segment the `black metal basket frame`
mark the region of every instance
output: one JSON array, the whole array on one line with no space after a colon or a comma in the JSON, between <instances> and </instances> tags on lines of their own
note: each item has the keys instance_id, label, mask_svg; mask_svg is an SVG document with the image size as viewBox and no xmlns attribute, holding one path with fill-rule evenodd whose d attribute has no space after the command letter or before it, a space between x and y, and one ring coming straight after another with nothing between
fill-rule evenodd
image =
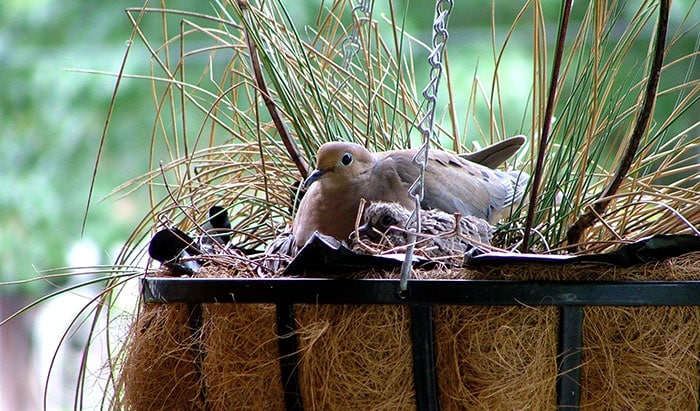
<instances>
[{"instance_id":1,"label":"black metal basket frame","mask_svg":"<svg viewBox=\"0 0 700 411\"><path fill-rule=\"evenodd\" d=\"M433 306L440 305L511 306L555 306L560 308L558 353L557 402L560 409L579 409L583 334L583 308L587 306L700 306L700 281L522 281L500 280L410 280L406 293L400 290L398 280L369 279L286 278L264 279L222 278L179 278L145 277L142 282L144 302L203 304L201 303L267 303L276 305L281 374L287 410L303 410L298 377L298 344L296 340L293 305L298 304L357 304L410 305L413 366L417 410L439 410L433 313Z\"/></svg>"}]
</instances>

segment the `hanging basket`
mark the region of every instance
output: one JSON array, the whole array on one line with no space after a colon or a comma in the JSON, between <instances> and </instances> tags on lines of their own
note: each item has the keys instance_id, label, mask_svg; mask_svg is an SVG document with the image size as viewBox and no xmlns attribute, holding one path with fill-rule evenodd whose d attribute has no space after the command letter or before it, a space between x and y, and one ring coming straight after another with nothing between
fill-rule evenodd
<instances>
[{"instance_id":1,"label":"hanging basket","mask_svg":"<svg viewBox=\"0 0 700 411\"><path fill-rule=\"evenodd\" d=\"M143 280L144 301L133 328L122 373L124 407L131 409L335 409L546 409L579 404L585 409L698 409L700 332L700 252L678 257L625 269L591 264L550 265L536 264L468 269L417 271L418 278L409 281L408 293L399 293L398 272L369 271L343 279L299 278L254 278L249 268L205 267L197 278L171 278L163 271Z\"/></svg>"}]
</instances>

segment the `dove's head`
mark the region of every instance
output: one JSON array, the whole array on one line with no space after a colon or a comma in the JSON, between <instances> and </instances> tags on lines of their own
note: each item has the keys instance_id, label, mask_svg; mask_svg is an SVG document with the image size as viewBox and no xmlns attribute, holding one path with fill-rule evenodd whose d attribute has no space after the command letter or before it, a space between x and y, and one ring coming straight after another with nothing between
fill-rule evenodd
<instances>
[{"instance_id":1,"label":"dove's head","mask_svg":"<svg viewBox=\"0 0 700 411\"><path fill-rule=\"evenodd\" d=\"M371 241L378 242L382 234L386 234L391 227L405 228L405 225L408 220L410 215L410 211L400 204L396 203L376 202L368 206L365 212L363 221L364 225L359 228L360 234L368 237Z\"/></svg>"},{"instance_id":2,"label":"dove's head","mask_svg":"<svg viewBox=\"0 0 700 411\"><path fill-rule=\"evenodd\" d=\"M341 187L349 183L360 182L366 182L370 178L370 174L377 160L375 156L365 148L359 144L344 142L330 142L323 145L318 149L316 170L311 173L305 182L305 186L308 186L315 181L322 180L327 181L329 185L336 185Z\"/></svg>"}]
</instances>

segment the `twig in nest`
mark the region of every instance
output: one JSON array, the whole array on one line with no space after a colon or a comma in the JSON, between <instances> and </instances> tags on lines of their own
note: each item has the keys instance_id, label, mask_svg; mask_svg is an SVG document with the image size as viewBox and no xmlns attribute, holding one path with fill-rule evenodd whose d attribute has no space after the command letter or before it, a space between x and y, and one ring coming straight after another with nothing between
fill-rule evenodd
<instances>
[{"instance_id":1,"label":"twig in nest","mask_svg":"<svg viewBox=\"0 0 700 411\"><path fill-rule=\"evenodd\" d=\"M373 255L381 254L382 250L381 249L374 247L367 242L363 240L359 232L359 225L360 219L363 213L364 208L366 201L361 197L360 204L358 213L355 224L355 231L354 231L356 242L355 244L352 244L353 248L357 245L360 249ZM387 243L392 243L385 235L386 234L380 232L373 227L370 229L381 235L381 238L378 245L382 246L380 245Z\"/></svg>"},{"instance_id":2,"label":"twig in nest","mask_svg":"<svg viewBox=\"0 0 700 411\"><path fill-rule=\"evenodd\" d=\"M455 214L454 212L455 223L455 227L452 234L457 237L461 236L462 232L461 227L461 214L457 212Z\"/></svg>"}]
</instances>

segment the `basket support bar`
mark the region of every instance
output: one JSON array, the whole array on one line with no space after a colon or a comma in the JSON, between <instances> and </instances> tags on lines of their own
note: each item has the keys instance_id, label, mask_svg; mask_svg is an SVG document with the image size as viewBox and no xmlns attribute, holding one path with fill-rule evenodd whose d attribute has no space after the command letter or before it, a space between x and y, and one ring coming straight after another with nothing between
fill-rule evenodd
<instances>
[{"instance_id":1,"label":"basket support bar","mask_svg":"<svg viewBox=\"0 0 700 411\"><path fill-rule=\"evenodd\" d=\"M412 346L414 383L416 396L416 409L422 411L440 411L438 395L439 391L437 383L435 340L433 316L433 307L429 305L412 305L410 310L411 314L411 326L410 326Z\"/></svg>"},{"instance_id":2,"label":"basket support bar","mask_svg":"<svg viewBox=\"0 0 700 411\"><path fill-rule=\"evenodd\" d=\"M287 411L304 411L303 402L300 387L298 371L299 355L298 344L294 316L294 307L290 304L276 304L276 313L280 369L284 398L285 407Z\"/></svg>"},{"instance_id":3,"label":"basket support bar","mask_svg":"<svg viewBox=\"0 0 700 411\"><path fill-rule=\"evenodd\" d=\"M558 365L559 372L557 380L557 389L558 405L559 409L574 410L578 410L580 402L582 349L583 343L583 321L584 311L582 306L563 306L560 310L559 322Z\"/></svg>"}]
</instances>

